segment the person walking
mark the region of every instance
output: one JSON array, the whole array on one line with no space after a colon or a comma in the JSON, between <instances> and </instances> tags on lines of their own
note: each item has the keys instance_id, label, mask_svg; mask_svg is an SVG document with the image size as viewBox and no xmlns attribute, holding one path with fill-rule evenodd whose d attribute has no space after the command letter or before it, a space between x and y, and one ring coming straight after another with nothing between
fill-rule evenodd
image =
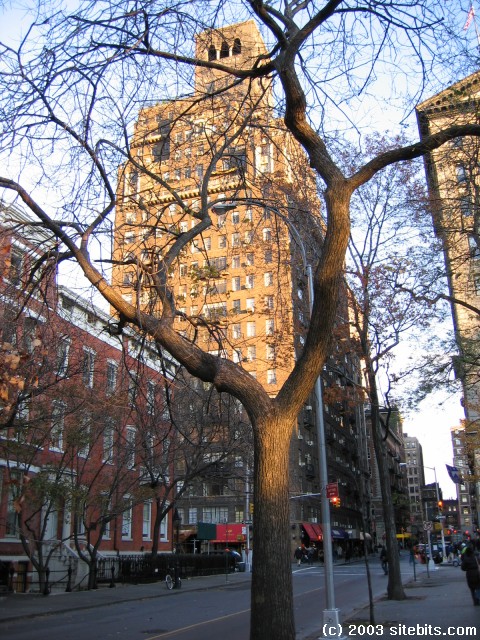
<instances>
[{"instance_id":1,"label":"person walking","mask_svg":"<svg viewBox=\"0 0 480 640\"><path fill-rule=\"evenodd\" d=\"M297 547L294 553L294 556L297 561L297 566L300 566L303 558L303 551L301 546Z\"/></svg>"},{"instance_id":2,"label":"person walking","mask_svg":"<svg viewBox=\"0 0 480 640\"><path fill-rule=\"evenodd\" d=\"M478 606L480 603L480 574L478 562L472 547L469 544L462 554L461 569L466 572L466 579L468 587L470 590L474 606Z\"/></svg>"},{"instance_id":3,"label":"person walking","mask_svg":"<svg viewBox=\"0 0 480 640\"><path fill-rule=\"evenodd\" d=\"M385 546L382 546L380 554L380 557L381 565L385 575L388 575L388 560L387 551Z\"/></svg>"}]
</instances>

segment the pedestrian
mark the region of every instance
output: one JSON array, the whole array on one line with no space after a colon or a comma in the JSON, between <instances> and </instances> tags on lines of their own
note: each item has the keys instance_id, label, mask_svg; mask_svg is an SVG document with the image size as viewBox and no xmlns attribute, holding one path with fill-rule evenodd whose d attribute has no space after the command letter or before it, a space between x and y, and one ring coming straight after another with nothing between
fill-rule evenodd
<instances>
[{"instance_id":1,"label":"pedestrian","mask_svg":"<svg viewBox=\"0 0 480 640\"><path fill-rule=\"evenodd\" d=\"M380 557L381 565L385 575L388 575L388 560L387 551L385 546L381 547Z\"/></svg>"},{"instance_id":2,"label":"pedestrian","mask_svg":"<svg viewBox=\"0 0 480 640\"><path fill-rule=\"evenodd\" d=\"M474 606L480 605L480 573L477 559L471 546L467 546L462 555L461 569L466 572L466 579L468 587L470 590Z\"/></svg>"},{"instance_id":3,"label":"pedestrian","mask_svg":"<svg viewBox=\"0 0 480 640\"><path fill-rule=\"evenodd\" d=\"M297 547L294 553L294 557L297 561L297 566L300 566L303 558L303 551L301 546Z\"/></svg>"}]
</instances>

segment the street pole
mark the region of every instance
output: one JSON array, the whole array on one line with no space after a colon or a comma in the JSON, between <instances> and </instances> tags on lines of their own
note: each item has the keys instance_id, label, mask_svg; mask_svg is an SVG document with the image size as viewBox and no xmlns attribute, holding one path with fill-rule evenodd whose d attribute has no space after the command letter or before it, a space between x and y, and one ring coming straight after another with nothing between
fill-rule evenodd
<instances>
[{"instance_id":1,"label":"street pole","mask_svg":"<svg viewBox=\"0 0 480 640\"><path fill-rule=\"evenodd\" d=\"M433 467L435 482L436 494L437 504L437 508L439 512L439 519L441 527L442 554L442 563L445 556L445 546L444 531L443 522L444 516L440 514L440 507L439 505L440 501L439 492L439 488L437 480L436 469L437 468Z\"/></svg>"},{"instance_id":2,"label":"street pole","mask_svg":"<svg viewBox=\"0 0 480 640\"><path fill-rule=\"evenodd\" d=\"M249 471L248 462L246 468L245 491L246 491L245 498L245 512L246 534L246 564L245 568L248 573L250 570L250 543L249 536L250 507L250 492Z\"/></svg>"}]
</instances>

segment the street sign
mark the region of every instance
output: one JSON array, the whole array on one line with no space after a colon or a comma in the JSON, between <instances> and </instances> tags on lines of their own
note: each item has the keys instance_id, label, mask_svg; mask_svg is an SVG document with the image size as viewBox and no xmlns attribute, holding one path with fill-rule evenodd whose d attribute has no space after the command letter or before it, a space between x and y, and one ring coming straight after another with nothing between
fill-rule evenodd
<instances>
[{"instance_id":1,"label":"street sign","mask_svg":"<svg viewBox=\"0 0 480 640\"><path fill-rule=\"evenodd\" d=\"M326 486L326 494L327 498L331 499L332 498L337 498L339 497L338 486L338 482L333 482L335 483L328 483Z\"/></svg>"},{"instance_id":2,"label":"street sign","mask_svg":"<svg viewBox=\"0 0 480 640\"><path fill-rule=\"evenodd\" d=\"M423 524L423 530L426 531L432 531L433 527L433 522L429 521L424 521Z\"/></svg>"}]
</instances>

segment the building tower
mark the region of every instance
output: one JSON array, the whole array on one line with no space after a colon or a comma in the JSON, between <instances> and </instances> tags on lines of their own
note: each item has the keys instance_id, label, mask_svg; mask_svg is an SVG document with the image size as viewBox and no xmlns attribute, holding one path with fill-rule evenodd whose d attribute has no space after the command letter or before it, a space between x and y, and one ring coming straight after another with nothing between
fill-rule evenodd
<instances>
[{"instance_id":1,"label":"building tower","mask_svg":"<svg viewBox=\"0 0 480 640\"><path fill-rule=\"evenodd\" d=\"M422 505L422 488L425 484L422 446L417 438L404 434L405 450L405 457L407 473L409 503L410 507L411 533L415 535L423 531L424 511Z\"/></svg>"},{"instance_id":2,"label":"building tower","mask_svg":"<svg viewBox=\"0 0 480 640\"><path fill-rule=\"evenodd\" d=\"M451 307L459 356L455 362L456 374L463 386L463 403L466 419L465 430L476 476L480 470L480 452L478 430L480 418L480 390L478 360L478 352L480 293L480 242L478 232L480 209L480 143L477 137L459 137L426 156L425 164L428 185L433 205L433 222L435 231L442 243L449 289L453 301ZM480 72L476 72L417 106L417 116L421 138L433 134L442 128L455 125L479 122ZM479 503L479 485L477 481L476 496L477 510ZM474 524L478 524L478 512Z\"/></svg>"},{"instance_id":3,"label":"building tower","mask_svg":"<svg viewBox=\"0 0 480 640\"><path fill-rule=\"evenodd\" d=\"M241 84L223 70L195 67L193 92L186 97L163 101L141 110L131 141L131 158L119 171L119 205L116 212L113 280L125 298L143 309L160 309L159 302L151 295L149 266L152 254L160 251L168 261L168 273L154 275L173 287L176 305L174 324L178 331L211 353L233 359L259 380L273 397L285 381L303 344L309 319L309 307L306 265L315 260L323 229L315 180L302 150L274 114L272 85L264 79ZM196 41L196 57L240 69L268 51L254 22L250 21L200 33ZM347 402L337 398L325 418L339 449L336 458L344 484L351 494L343 503L345 519L337 522L353 530L358 524L358 499L350 475L360 473L356 439L357 420L346 411ZM313 402L305 406L292 440L290 464L292 495L301 496L320 493ZM341 369L336 364L325 378L325 384L350 391L352 379L359 376L351 357L341 354ZM319 500L292 500L292 520L319 521ZM168 253L173 238L184 239L183 249L175 255ZM313 536L293 525L293 540ZM339 311L339 326L346 331L347 308ZM242 518L241 508L228 514L229 520ZM201 507L197 508L197 520L202 521Z\"/></svg>"}]
</instances>

